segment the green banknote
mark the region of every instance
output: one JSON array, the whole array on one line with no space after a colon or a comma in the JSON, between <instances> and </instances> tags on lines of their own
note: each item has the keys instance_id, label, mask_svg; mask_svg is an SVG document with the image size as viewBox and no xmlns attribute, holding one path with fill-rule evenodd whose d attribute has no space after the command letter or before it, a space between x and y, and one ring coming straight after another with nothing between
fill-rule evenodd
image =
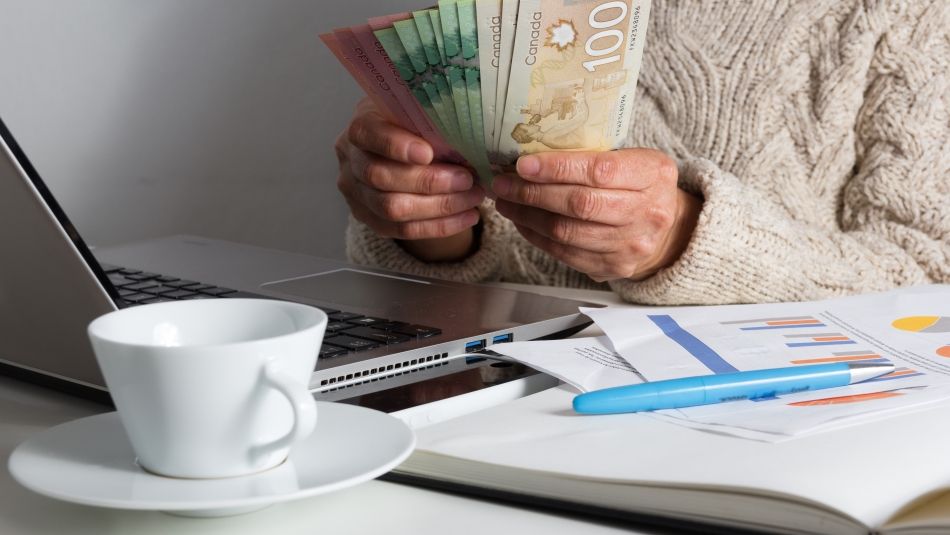
<instances>
[{"instance_id":1,"label":"green banknote","mask_svg":"<svg viewBox=\"0 0 950 535\"><path fill-rule=\"evenodd\" d=\"M413 95L420 104L423 110L445 139L452 145L456 145L455 141L451 136L451 132L442 119L443 114L437 111L432 98L434 88L426 88L427 83L418 76L394 28L390 27L374 30L374 34L385 50L400 76L406 83Z\"/></svg>"},{"instance_id":2,"label":"green banknote","mask_svg":"<svg viewBox=\"0 0 950 535\"><path fill-rule=\"evenodd\" d=\"M471 143L474 158L470 161L483 183L489 185L493 174L485 148L481 109L481 95L478 62L477 28L474 24L474 3L469 1L463 9L471 8L471 16L466 13L463 17L466 22L471 22L471 27L466 29L464 45L460 26L459 3L455 0L439 0L439 9L442 23L445 54L449 62L446 71L453 93L460 122L463 129L462 135Z\"/></svg>"},{"instance_id":3,"label":"green banknote","mask_svg":"<svg viewBox=\"0 0 950 535\"><path fill-rule=\"evenodd\" d=\"M428 95L447 130L447 135L465 156L465 139L460 134L460 128L451 91L445 78L441 73L434 71L426 55L422 41L412 17L406 19L394 21L393 27L409 59L417 78Z\"/></svg>"}]
</instances>

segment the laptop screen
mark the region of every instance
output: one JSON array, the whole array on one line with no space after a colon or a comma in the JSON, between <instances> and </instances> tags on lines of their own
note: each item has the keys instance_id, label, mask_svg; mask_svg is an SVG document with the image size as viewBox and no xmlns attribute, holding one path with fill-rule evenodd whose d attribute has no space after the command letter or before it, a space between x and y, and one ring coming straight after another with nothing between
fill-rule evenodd
<instances>
[{"instance_id":1,"label":"laptop screen","mask_svg":"<svg viewBox=\"0 0 950 535\"><path fill-rule=\"evenodd\" d=\"M13 157L22 169L40 195L47 206L92 272L114 302L118 297L117 291L110 282L107 275L61 207L7 127L0 116L0 138L9 150Z\"/></svg>"}]
</instances>

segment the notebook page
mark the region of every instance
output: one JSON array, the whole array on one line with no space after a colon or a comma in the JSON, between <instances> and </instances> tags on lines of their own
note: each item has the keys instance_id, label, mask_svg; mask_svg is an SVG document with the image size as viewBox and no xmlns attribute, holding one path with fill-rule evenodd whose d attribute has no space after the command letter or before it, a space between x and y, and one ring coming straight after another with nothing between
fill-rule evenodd
<instances>
[{"instance_id":1,"label":"notebook page","mask_svg":"<svg viewBox=\"0 0 950 535\"><path fill-rule=\"evenodd\" d=\"M420 430L417 450L492 464L562 474L583 480L620 481L718 489L744 489L768 495L789 496L824 504L869 526L879 526L907 502L936 488L950 487L950 467L945 463L950 426L934 424L950 419L950 405L944 404L927 410L867 425L856 426L781 443L764 443L692 430L665 422L644 414L580 416L570 410L573 393L563 386Z\"/></svg>"}]
</instances>

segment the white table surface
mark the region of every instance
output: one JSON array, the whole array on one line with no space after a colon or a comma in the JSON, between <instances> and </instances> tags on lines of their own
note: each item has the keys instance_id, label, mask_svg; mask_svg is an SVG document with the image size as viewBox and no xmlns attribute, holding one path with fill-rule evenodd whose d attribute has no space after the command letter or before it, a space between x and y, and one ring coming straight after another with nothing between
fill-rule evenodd
<instances>
[{"instance_id":1,"label":"white table surface","mask_svg":"<svg viewBox=\"0 0 950 535\"><path fill-rule=\"evenodd\" d=\"M278 534L411 533L415 535L483 533L543 533L547 535L566 534L657 533L652 530L598 522L591 519L488 501L375 480L338 492L277 505L249 514L213 519L190 519L157 512L123 511L77 505L46 498L23 488L12 479L6 465L10 454L19 443L33 435L57 424L106 411L104 406L0 376L0 458L4 461L0 474L0 535L65 534L93 534L102 535L120 533L151 534ZM609 293L571 290L553 290L566 296L604 302L616 302L616 298Z\"/></svg>"}]
</instances>

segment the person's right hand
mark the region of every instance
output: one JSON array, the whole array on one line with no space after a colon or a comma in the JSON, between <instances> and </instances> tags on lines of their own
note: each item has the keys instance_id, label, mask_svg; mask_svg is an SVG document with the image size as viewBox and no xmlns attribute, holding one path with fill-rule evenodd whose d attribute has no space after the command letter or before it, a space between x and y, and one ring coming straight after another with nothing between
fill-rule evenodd
<instances>
[{"instance_id":1,"label":"person's right hand","mask_svg":"<svg viewBox=\"0 0 950 535\"><path fill-rule=\"evenodd\" d=\"M357 106L354 117L348 127L337 139L335 148L340 168L337 184L355 218L368 226L381 236L405 241L402 246L416 256L428 261L455 260L468 252L472 242L471 228L479 221L478 206L485 197L484 191L474 183L471 173L462 166L433 162L433 149L425 140L387 121L367 98Z\"/></svg>"}]
</instances>

